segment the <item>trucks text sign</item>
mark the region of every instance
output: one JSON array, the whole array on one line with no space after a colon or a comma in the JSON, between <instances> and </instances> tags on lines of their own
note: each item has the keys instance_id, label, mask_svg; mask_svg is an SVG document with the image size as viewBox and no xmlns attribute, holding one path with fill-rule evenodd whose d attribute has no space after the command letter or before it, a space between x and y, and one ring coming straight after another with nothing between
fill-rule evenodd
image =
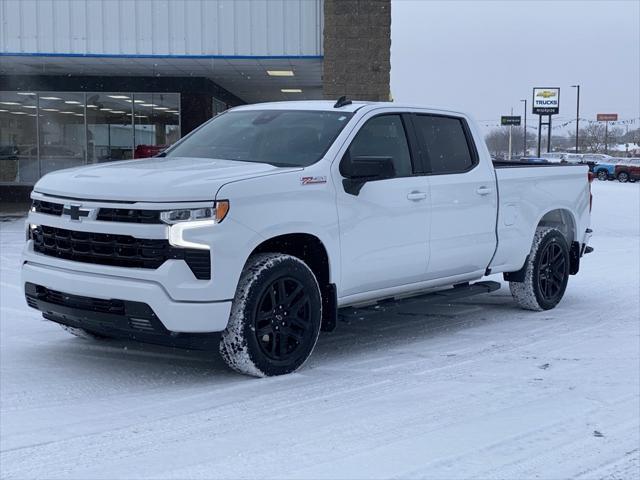
<instances>
[{"instance_id":1,"label":"trucks text sign","mask_svg":"<svg viewBox=\"0 0 640 480\"><path fill-rule=\"evenodd\" d=\"M538 87L533 89L533 114L544 115L553 115L559 113L559 102L560 88L542 88Z\"/></svg>"}]
</instances>

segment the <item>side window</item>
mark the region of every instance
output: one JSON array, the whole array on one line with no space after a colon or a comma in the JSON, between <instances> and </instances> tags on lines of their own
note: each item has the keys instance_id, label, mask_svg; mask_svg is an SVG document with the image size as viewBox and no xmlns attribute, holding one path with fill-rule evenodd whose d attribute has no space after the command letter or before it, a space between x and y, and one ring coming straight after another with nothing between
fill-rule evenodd
<instances>
[{"instance_id":1,"label":"side window","mask_svg":"<svg viewBox=\"0 0 640 480\"><path fill-rule=\"evenodd\" d=\"M460 173L468 170L475 164L470 150L462 120L458 118L428 115L415 115L414 122L417 133L421 138L427 150L431 173L437 174L446 173Z\"/></svg>"},{"instance_id":2,"label":"side window","mask_svg":"<svg viewBox=\"0 0 640 480\"><path fill-rule=\"evenodd\" d=\"M349 148L350 157L365 156L391 157L394 165L396 177L412 176L412 164L406 135L401 116L396 114L378 116L371 119L360 129Z\"/></svg>"}]
</instances>

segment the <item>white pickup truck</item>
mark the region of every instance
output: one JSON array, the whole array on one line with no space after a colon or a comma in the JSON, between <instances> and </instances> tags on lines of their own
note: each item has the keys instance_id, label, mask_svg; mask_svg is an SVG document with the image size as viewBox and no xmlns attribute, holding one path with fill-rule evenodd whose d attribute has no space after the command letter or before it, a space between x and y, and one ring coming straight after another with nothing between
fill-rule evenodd
<instances>
[{"instance_id":1,"label":"white pickup truck","mask_svg":"<svg viewBox=\"0 0 640 480\"><path fill-rule=\"evenodd\" d=\"M552 309L563 298L569 275L577 273L590 236L590 180L586 166L493 163L477 125L464 113L388 103L352 103L342 97L339 101L289 102L241 106L216 116L156 158L86 166L47 174L34 187L21 275L28 304L76 335L131 338L135 340L195 348L217 347L229 366L242 373L259 376L284 374L298 369L311 354L321 330L333 330L339 308L420 294L460 296L490 291L500 286L498 282L474 282L489 274L503 273L519 306L532 310Z\"/></svg>"}]
</instances>

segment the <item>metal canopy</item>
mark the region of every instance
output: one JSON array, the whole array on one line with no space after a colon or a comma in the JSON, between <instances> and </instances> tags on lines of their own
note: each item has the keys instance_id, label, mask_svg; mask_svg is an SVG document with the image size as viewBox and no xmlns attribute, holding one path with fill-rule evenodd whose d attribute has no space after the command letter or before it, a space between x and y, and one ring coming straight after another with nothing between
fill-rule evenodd
<instances>
[{"instance_id":1,"label":"metal canopy","mask_svg":"<svg viewBox=\"0 0 640 480\"><path fill-rule=\"evenodd\" d=\"M0 75L66 75L89 76L125 76L206 77L249 103L269 101L322 99L322 57L228 57L184 56L83 56L10 55L0 57ZM269 76L266 70L290 70L294 72L294 76ZM283 93L280 89L301 89L302 93Z\"/></svg>"}]
</instances>

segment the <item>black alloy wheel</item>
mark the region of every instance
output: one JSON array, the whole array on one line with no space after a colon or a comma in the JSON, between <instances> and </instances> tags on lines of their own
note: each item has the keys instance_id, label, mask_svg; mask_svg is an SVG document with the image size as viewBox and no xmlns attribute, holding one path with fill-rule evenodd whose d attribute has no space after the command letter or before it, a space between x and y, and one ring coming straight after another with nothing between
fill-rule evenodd
<instances>
[{"instance_id":1,"label":"black alloy wheel","mask_svg":"<svg viewBox=\"0 0 640 480\"><path fill-rule=\"evenodd\" d=\"M552 303L556 303L563 294L568 272L565 252L557 242L552 242L547 244L540 253L540 262L538 266L538 273L537 278L538 286L538 290L544 301Z\"/></svg>"},{"instance_id":2,"label":"black alloy wheel","mask_svg":"<svg viewBox=\"0 0 640 480\"><path fill-rule=\"evenodd\" d=\"M311 300L302 283L291 277L281 277L266 286L259 300L254 322L257 343L260 349L265 356L276 363L287 363L293 358L297 357L301 348L309 342L315 341L315 334L311 316Z\"/></svg>"}]
</instances>

